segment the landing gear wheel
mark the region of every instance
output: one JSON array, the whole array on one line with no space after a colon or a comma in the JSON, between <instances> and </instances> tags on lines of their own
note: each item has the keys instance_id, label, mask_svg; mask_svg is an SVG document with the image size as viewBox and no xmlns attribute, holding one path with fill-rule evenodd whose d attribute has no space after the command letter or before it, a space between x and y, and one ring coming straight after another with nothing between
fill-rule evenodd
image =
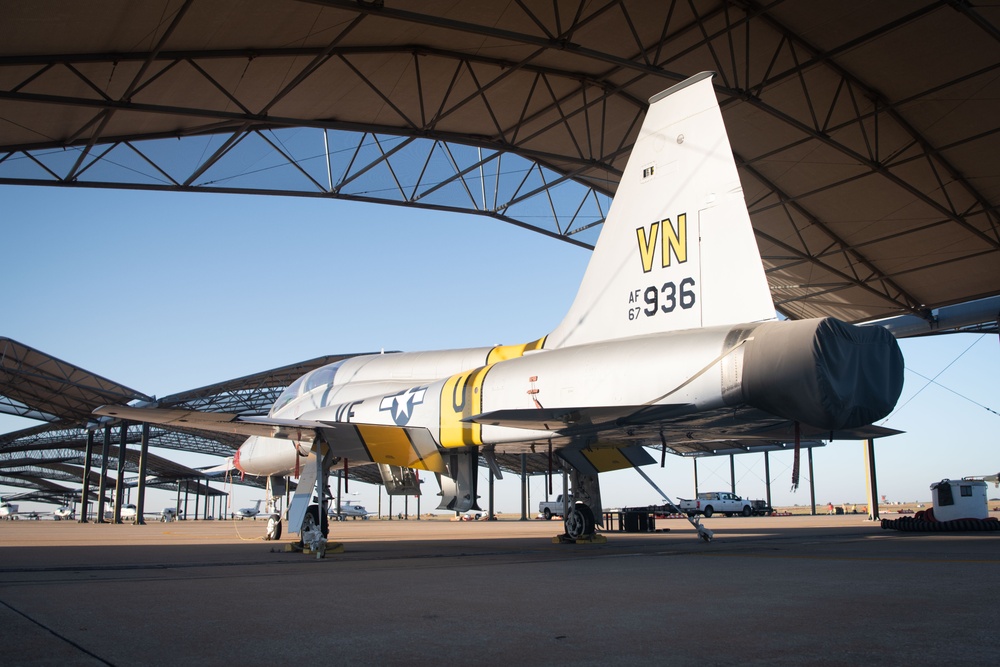
<instances>
[{"instance_id":1,"label":"landing gear wheel","mask_svg":"<svg viewBox=\"0 0 1000 667\"><path fill-rule=\"evenodd\" d=\"M551 520L552 516L552 512L549 508L545 508L543 511L543 515L545 520Z\"/></svg>"},{"instance_id":2,"label":"landing gear wheel","mask_svg":"<svg viewBox=\"0 0 1000 667\"><path fill-rule=\"evenodd\" d=\"M569 538L574 540L594 534L596 523L593 513L589 506L582 504L576 504L569 511L567 516L564 521L564 526L566 534Z\"/></svg>"},{"instance_id":3,"label":"landing gear wheel","mask_svg":"<svg viewBox=\"0 0 1000 667\"><path fill-rule=\"evenodd\" d=\"M320 519L321 514L318 505L310 505L307 509L300 531L300 546L307 547L324 542L329 532L329 527L328 518L324 516Z\"/></svg>"},{"instance_id":4,"label":"landing gear wheel","mask_svg":"<svg viewBox=\"0 0 1000 667\"><path fill-rule=\"evenodd\" d=\"M280 517L275 514L269 516L265 534L265 540L272 541L276 541L281 538L282 530L282 523Z\"/></svg>"}]
</instances>

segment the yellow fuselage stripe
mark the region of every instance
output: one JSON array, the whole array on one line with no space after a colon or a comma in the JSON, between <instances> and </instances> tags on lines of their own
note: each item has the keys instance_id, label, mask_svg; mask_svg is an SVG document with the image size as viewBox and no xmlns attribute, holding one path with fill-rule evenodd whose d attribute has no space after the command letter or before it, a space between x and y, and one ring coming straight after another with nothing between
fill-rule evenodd
<instances>
[{"instance_id":1,"label":"yellow fuselage stripe","mask_svg":"<svg viewBox=\"0 0 1000 667\"><path fill-rule=\"evenodd\" d=\"M544 342L544 338L525 344L494 347L487 355L485 366L451 376L444 382L440 403L441 407L439 436L441 445L446 448L451 448L482 445L482 425L474 423L462 422L463 419L481 414L483 405L483 384L486 376L492 366L499 362L520 357L527 351L540 349Z\"/></svg>"}]
</instances>

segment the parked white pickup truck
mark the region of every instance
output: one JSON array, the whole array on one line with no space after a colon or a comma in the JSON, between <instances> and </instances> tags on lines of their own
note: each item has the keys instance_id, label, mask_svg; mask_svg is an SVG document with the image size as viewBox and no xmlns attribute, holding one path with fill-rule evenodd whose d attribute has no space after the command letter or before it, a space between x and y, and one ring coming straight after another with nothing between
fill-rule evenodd
<instances>
[{"instance_id":1,"label":"parked white pickup truck","mask_svg":"<svg viewBox=\"0 0 1000 667\"><path fill-rule=\"evenodd\" d=\"M745 516L751 516L754 512L753 501L741 497L729 492L704 492L697 494L697 498L693 500L679 499L677 506L680 511L690 516L701 514L708 518L717 513L723 513L727 516L738 514Z\"/></svg>"},{"instance_id":2,"label":"parked white pickup truck","mask_svg":"<svg viewBox=\"0 0 1000 667\"><path fill-rule=\"evenodd\" d=\"M551 520L553 515L563 516L564 510L563 497L561 493L554 501L541 501L539 504L539 512L547 520ZM571 507L574 503L572 494L568 494L567 498L568 500L567 505Z\"/></svg>"}]
</instances>

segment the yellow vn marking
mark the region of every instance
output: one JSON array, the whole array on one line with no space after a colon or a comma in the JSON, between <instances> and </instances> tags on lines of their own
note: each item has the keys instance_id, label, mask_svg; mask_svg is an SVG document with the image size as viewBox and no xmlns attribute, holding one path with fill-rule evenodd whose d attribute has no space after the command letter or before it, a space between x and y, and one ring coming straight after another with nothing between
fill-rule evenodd
<instances>
[{"instance_id":1,"label":"yellow vn marking","mask_svg":"<svg viewBox=\"0 0 1000 667\"><path fill-rule=\"evenodd\" d=\"M648 234L646 228L642 227L636 229L639 252L644 274L650 272L653 267L653 260L656 250L657 236L661 238L661 266L665 268L671 266L671 255L680 263L687 262L687 245L686 214L682 213L677 216L677 223L676 228L670 218L651 224ZM662 235L658 234L662 228Z\"/></svg>"}]
</instances>

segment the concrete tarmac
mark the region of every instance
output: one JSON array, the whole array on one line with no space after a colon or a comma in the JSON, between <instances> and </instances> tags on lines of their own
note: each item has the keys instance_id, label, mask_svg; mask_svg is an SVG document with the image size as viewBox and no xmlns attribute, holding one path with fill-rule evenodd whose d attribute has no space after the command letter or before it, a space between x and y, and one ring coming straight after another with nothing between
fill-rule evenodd
<instances>
[{"instance_id":1,"label":"concrete tarmac","mask_svg":"<svg viewBox=\"0 0 1000 667\"><path fill-rule=\"evenodd\" d=\"M927 534L886 531L860 515L813 517L715 518L704 521L717 537L706 545L683 520L659 520L669 533L610 534L604 545L559 545L550 541L561 529L560 522L354 521L331 524L331 539L344 543L346 552L323 559L282 551L283 544L262 541L263 521L191 521L141 526L32 521L0 522L0 665L508 665L812 665L992 663L997 653L1000 622L1000 533Z\"/></svg>"}]
</instances>

